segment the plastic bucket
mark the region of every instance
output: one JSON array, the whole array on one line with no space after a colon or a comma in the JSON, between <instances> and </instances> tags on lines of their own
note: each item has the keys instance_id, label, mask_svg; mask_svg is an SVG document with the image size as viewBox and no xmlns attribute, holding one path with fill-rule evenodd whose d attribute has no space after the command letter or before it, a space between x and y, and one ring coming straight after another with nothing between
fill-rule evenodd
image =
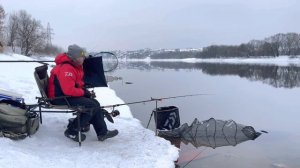
<instances>
[{"instance_id":1,"label":"plastic bucket","mask_svg":"<svg viewBox=\"0 0 300 168\"><path fill-rule=\"evenodd\" d=\"M156 125L156 129L162 130L166 129L167 130L171 130L179 127L180 125L180 121L179 110L177 107L173 106L169 106L165 107L160 107L156 109L153 110L154 114L154 117Z\"/></svg>"}]
</instances>

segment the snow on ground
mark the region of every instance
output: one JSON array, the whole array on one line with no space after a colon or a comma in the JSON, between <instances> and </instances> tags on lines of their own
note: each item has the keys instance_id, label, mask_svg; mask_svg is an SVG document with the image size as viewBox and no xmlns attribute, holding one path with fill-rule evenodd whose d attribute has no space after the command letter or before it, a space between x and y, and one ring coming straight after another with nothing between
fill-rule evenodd
<instances>
[{"instance_id":1,"label":"snow on ground","mask_svg":"<svg viewBox=\"0 0 300 168\"><path fill-rule=\"evenodd\" d=\"M217 59L186 59L183 61L190 62L203 62L220 63L241 64L265 64L281 66L298 65L299 67L300 63L300 57L278 56L280 57L271 57L253 58L235 58Z\"/></svg>"},{"instance_id":2,"label":"snow on ground","mask_svg":"<svg viewBox=\"0 0 300 168\"><path fill-rule=\"evenodd\" d=\"M87 139L83 142L80 148L77 143L66 138L63 133L66 128L68 118L74 117L70 114L43 114L43 123L36 134L23 140L15 141L5 138L0 138L0 168L21 168L25 167L36 168L64 168L68 167L77 168L113 168L117 167L124 168L135 168L133 167L143 168L164 167L162 168L174 167L174 162L178 156L178 149L165 140L156 136L153 131L144 128L138 120L133 117L128 106L121 106L117 108L120 111L121 115L115 118L115 124L106 122L109 129L119 129L119 135L115 137L102 142L97 141L96 135L92 128L87 134ZM35 97L40 95L33 76L34 67L42 65L38 63L0 63L0 89L18 93L23 95L27 104L32 104L36 103ZM107 105L124 103L111 88L94 88L101 105ZM31 60L31 58L15 54L0 54L0 60Z\"/></svg>"}]
</instances>

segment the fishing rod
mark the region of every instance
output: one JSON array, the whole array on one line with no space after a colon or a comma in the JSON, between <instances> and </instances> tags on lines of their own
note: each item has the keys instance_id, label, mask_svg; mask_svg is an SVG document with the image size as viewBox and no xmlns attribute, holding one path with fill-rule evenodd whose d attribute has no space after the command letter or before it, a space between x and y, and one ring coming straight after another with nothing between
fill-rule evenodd
<instances>
[{"instance_id":1,"label":"fishing rod","mask_svg":"<svg viewBox=\"0 0 300 168\"><path fill-rule=\"evenodd\" d=\"M114 108L119 106L128 105L134 104L145 103L154 101L156 102L169 99L181 98L186 97L196 96L205 95L212 95L210 94L188 94L190 95L185 95L175 96L169 97L153 98L151 96L151 99L139 101L132 102L126 103L117 104L111 105L101 106L101 108Z\"/></svg>"},{"instance_id":2,"label":"fishing rod","mask_svg":"<svg viewBox=\"0 0 300 168\"><path fill-rule=\"evenodd\" d=\"M111 105L101 106L101 108L113 108L112 112L111 113L112 116L114 117L118 115L119 115L119 111L115 112L114 108L119 106L135 104L144 103L155 101L156 106L155 108L157 111L158 107L158 101L166 100L168 99L172 99L188 97L204 95L212 95L210 94L189 94L187 95L173 96L169 97L153 98L151 96L151 99L147 100L138 101L126 103L117 104ZM152 112L149 119L147 126L148 129L151 120L153 116L154 111L152 111ZM111 120L113 119L111 117L107 115L107 118ZM156 133L157 135L157 132Z\"/></svg>"},{"instance_id":3,"label":"fishing rod","mask_svg":"<svg viewBox=\"0 0 300 168\"><path fill-rule=\"evenodd\" d=\"M46 62L55 62L53 61L45 61L31 60L0 60L0 62L29 62L27 63L34 62L39 62L37 63Z\"/></svg>"},{"instance_id":4,"label":"fishing rod","mask_svg":"<svg viewBox=\"0 0 300 168\"><path fill-rule=\"evenodd\" d=\"M0 63L36 63L34 62L39 63L46 65L50 65L47 63L51 63L56 61L45 61L31 60L0 60Z\"/></svg>"}]
</instances>

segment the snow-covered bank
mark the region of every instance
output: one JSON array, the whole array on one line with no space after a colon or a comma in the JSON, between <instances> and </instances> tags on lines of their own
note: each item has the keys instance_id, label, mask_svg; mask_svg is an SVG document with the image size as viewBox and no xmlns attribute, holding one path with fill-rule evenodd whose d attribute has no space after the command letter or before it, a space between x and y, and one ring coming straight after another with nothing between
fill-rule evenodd
<instances>
[{"instance_id":1,"label":"snow-covered bank","mask_svg":"<svg viewBox=\"0 0 300 168\"><path fill-rule=\"evenodd\" d=\"M140 168L157 167L174 167L174 162L178 156L178 149L165 140L156 136L153 131L144 128L138 120L133 118L128 106L121 106L117 108L120 111L121 115L115 118L115 124L107 122L109 129L118 129L120 134L116 137L102 142L97 141L96 135L93 130L87 133L87 138L83 143L81 147L76 143L64 137L63 133L66 128L68 118L74 117L68 114L43 114L43 123L37 133L31 137L20 141L15 141L5 138L0 138L0 168L21 168L25 167L36 168L46 167L61 168L69 167L80 168L93 167L91 168L105 167L109 168L122 167L129 168L136 167ZM41 65L37 63L0 63L0 88L6 90L22 94L27 104L36 103L35 97L40 95L33 76L34 67ZM97 98L102 105L107 105L124 103L111 88L95 88ZM8 55L0 54L0 60L30 60L31 58L16 54Z\"/></svg>"},{"instance_id":2,"label":"snow-covered bank","mask_svg":"<svg viewBox=\"0 0 300 168\"><path fill-rule=\"evenodd\" d=\"M200 59L196 58L178 59L150 59L149 57L145 59L122 59L119 61L135 61L154 62L179 62L198 63L221 63L240 64L257 64L268 65L266 64L272 65L283 66L287 66L291 65L300 66L300 56L291 57L287 56L280 56L278 57L271 57L251 58L220 58Z\"/></svg>"}]
</instances>

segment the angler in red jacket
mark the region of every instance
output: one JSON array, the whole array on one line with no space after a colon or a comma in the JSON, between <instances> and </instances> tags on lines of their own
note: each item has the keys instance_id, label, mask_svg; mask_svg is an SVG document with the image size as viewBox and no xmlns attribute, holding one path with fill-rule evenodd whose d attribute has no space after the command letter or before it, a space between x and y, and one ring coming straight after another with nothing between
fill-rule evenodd
<instances>
[{"instance_id":1,"label":"angler in red jacket","mask_svg":"<svg viewBox=\"0 0 300 168\"><path fill-rule=\"evenodd\" d=\"M84 84L83 77L84 75L83 66L82 66L85 59L85 54L84 50L80 47L74 44L69 46L67 53L59 54L55 59L56 66L51 70L50 78L48 85L48 98L54 98L62 96L70 96L65 99L55 99L51 102L56 105L65 105L69 103L72 106L82 106L91 110L86 113L81 113L80 120L81 128L89 124L93 125L99 141L103 141L108 138L115 137L119 132L116 130L109 131L104 120L104 115L100 107L100 103L95 99L93 99L93 95L88 90L84 88ZM73 122L69 123L67 130L65 132L65 136L75 141L79 141L78 133L77 128L77 117ZM83 134L81 136L82 142L87 137Z\"/></svg>"}]
</instances>

